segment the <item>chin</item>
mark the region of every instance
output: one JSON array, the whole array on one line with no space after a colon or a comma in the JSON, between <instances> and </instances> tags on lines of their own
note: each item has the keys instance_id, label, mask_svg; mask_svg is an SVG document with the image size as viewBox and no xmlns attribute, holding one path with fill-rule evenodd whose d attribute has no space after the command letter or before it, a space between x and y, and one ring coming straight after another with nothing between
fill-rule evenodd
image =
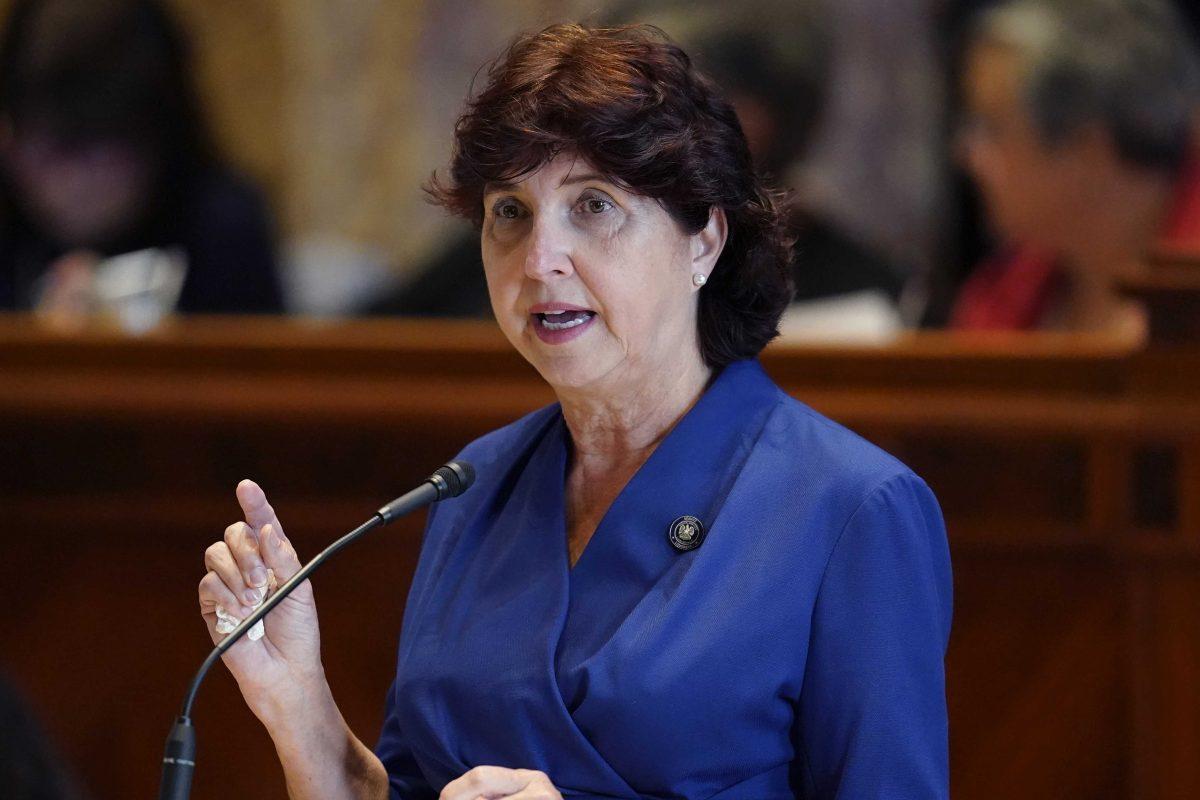
<instances>
[{"instance_id":1,"label":"chin","mask_svg":"<svg viewBox=\"0 0 1200 800\"><path fill-rule=\"evenodd\" d=\"M555 352L547 352L535 343L531 350L522 350L522 354L556 392L563 390L577 390L595 386L607 376L611 375L618 364L619 359L614 359L611 353L605 353L602 348L582 346Z\"/></svg>"},{"instance_id":2,"label":"chin","mask_svg":"<svg viewBox=\"0 0 1200 800\"><path fill-rule=\"evenodd\" d=\"M507 339L520 354L556 392L563 389L574 390L597 384L619 367L626 356L600 318L593 327L576 340L555 344L542 340L523 316L501 327Z\"/></svg>"},{"instance_id":3,"label":"chin","mask_svg":"<svg viewBox=\"0 0 1200 800\"><path fill-rule=\"evenodd\" d=\"M596 354L584 351L551 355L544 352L525 353L526 358L534 367L546 382L556 389L563 388L576 389L584 387L594 382L608 372L595 356Z\"/></svg>"}]
</instances>

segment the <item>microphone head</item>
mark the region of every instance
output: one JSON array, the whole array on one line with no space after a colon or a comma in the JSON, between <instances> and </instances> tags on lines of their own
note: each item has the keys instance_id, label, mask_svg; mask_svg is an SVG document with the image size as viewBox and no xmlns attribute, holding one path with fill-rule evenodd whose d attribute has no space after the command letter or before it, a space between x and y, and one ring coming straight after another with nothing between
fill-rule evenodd
<instances>
[{"instance_id":1,"label":"microphone head","mask_svg":"<svg viewBox=\"0 0 1200 800\"><path fill-rule=\"evenodd\" d=\"M445 483L446 489L439 493L439 499L459 496L471 486L475 479L475 472L473 467L470 463L463 461L450 461L435 471L434 475L440 477Z\"/></svg>"}]
</instances>

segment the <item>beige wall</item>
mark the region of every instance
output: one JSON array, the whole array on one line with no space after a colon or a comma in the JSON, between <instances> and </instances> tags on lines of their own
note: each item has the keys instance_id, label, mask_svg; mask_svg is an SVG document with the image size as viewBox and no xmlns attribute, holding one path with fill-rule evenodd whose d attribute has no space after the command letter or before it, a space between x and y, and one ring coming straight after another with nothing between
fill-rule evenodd
<instances>
[{"instance_id":1,"label":"beige wall","mask_svg":"<svg viewBox=\"0 0 1200 800\"><path fill-rule=\"evenodd\" d=\"M289 238L314 237L344 239L376 250L402 268L437 246L448 222L441 211L426 204L419 185L448 158L451 129L477 67L496 53L516 31L566 13L567 2L419 0L173 0L194 38L199 82L220 140L233 161L262 181L273 199L284 234Z\"/></svg>"},{"instance_id":2,"label":"beige wall","mask_svg":"<svg viewBox=\"0 0 1200 800\"><path fill-rule=\"evenodd\" d=\"M280 145L283 133L279 125L284 113L283 47L279 3L272 0L171 0L170 5L176 7L192 41L198 83L218 142L235 163L261 181L278 205L287 195L288 178L285 148Z\"/></svg>"}]
</instances>

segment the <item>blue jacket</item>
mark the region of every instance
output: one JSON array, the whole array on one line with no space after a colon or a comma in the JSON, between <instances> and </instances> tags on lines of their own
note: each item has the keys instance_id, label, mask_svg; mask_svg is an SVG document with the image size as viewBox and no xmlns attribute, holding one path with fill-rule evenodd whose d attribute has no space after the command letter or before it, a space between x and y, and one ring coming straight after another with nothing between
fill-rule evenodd
<instances>
[{"instance_id":1,"label":"blue jacket","mask_svg":"<svg viewBox=\"0 0 1200 800\"><path fill-rule=\"evenodd\" d=\"M564 511L564 485L570 444L559 406L549 406L472 443L461 454L479 473L475 487L433 511L408 599L395 679L377 752L389 772L393 798L433 798L446 783L479 764L544 770L565 797L773 800L777 798L939 798L948 797L947 725L943 662L951 621L951 571L944 525L935 499L926 485L899 461L781 392L753 360L726 367L615 499L574 568L569 568ZM683 514L699 518L706 534L700 547L682 553L669 542L668 527Z\"/></svg>"}]
</instances>

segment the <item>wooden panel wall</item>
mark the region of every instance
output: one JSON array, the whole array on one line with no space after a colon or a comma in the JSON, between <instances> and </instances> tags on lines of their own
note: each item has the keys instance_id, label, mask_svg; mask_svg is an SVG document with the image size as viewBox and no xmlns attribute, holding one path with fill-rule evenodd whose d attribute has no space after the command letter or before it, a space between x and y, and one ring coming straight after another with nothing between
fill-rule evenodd
<instances>
[{"instance_id":1,"label":"wooden panel wall","mask_svg":"<svg viewBox=\"0 0 1200 800\"><path fill-rule=\"evenodd\" d=\"M297 545L310 555L479 435L553 398L537 377L487 324L389 321L318 325L278 320L184 320L141 340L99 330L67 339L36 329L25 318L0 318L0 604L0 664L25 689L54 737L99 799L153 796L163 739L189 676L208 648L194 604L203 551L237 515L231 488L249 475L266 486ZM793 394L893 451L926 477L940 498L948 520L955 569L956 615L948 665L954 795L959 798L1182 798L1200 794L1200 403L1200 351L1184 347L1142 352L1090 339L1051 337L973 340L924 334L883 348L773 346L763 358L768 371ZM346 716L367 741L377 732L421 520L382 530L334 561L316 578L328 671ZM228 675L218 669L201 691L196 718L201 746L195 798L285 797L270 741L244 708Z\"/></svg>"}]
</instances>

